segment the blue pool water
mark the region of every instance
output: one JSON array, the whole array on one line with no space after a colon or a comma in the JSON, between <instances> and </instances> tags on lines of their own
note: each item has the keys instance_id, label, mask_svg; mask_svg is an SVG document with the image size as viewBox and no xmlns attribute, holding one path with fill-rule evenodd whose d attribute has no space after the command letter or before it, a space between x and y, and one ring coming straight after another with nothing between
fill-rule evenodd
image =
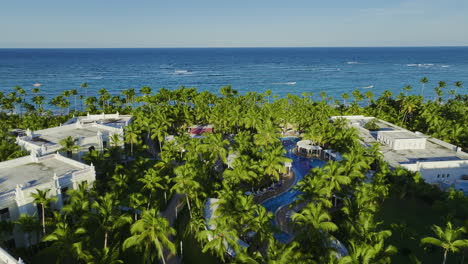
<instances>
[{"instance_id":1,"label":"blue pool water","mask_svg":"<svg viewBox=\"0 0 468 264\"><path fill-rule=\"evenodd\" d=\"M286 156L292 160L292 168L295 174L295 181L293 185L294 186L313 168L317 167L321 167L326 163L319 159L311 159L298 156L292 153L292 149L295 147L296 143L299 139L297 138L282 138L282 142L287 152ZM262 203L263 206L269 211L274 213L281 207L289 204L296 200L301 193L298 189L292 188L291 190L280 195L272 198ZM284 233L279 233L274 235L275 238L284 243L290 240L291 235Z\"/></svg>"},{"instance_id":2,"label":"blue pool water","mask_svg":"<svg viewBox=\"0 0 468 264\"><path fill-rule=\"evenodd\" d=\"M311 159L298 156L292 153L292 149L295 147L296 143L299 139L297 138L283 138L282 141L284 146L287 151L286 157L292 160L292 168L295 174L295 181L293 185L294 187L312 168L324 166L325 162L319 159ZM270 199L261 204L269 211L274 212L280 207L291 203L297 199L301 192L293 187L291 190L280 195Z\"/></svg>"}]
</instances>

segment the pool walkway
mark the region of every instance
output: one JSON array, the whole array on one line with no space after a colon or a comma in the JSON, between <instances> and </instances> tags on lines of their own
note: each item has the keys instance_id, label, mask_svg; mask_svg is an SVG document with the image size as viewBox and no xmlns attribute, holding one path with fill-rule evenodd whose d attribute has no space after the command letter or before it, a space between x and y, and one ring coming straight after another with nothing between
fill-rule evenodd
<instances>
[{"instance_id":1,"label":"pool walkway","mask_svg":"<svg viewBox=\"0 0 468 264\"><path fill-rule=\"evenodd\" d=\"M260 204L269 199L277 196L285 192L290 190L293 186L295 181L295 176L293 171L292 171L288 174L284 174L282 177L283 182L279 187L271 191L261 194L263 195L254 196L254 202Z\"/></svg>"}]
</instances>

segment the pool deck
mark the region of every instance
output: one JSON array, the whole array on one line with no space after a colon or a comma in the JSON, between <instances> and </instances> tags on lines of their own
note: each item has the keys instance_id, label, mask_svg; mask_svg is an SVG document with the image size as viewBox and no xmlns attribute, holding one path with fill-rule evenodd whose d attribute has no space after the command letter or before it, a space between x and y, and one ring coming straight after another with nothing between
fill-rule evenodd
<instances>
[{"instance_id":1,"label":"pool deck","mask_svg":"<svg viewBox=\"0 0 468 264\"><path fill-rule=\"evenodd\" d=\"M293 187L295 180L295 176L293 171L292 171L288 174L284 174L282 175L282 179L284 180L283 184L278 188L272 191L267 192L261 195L255 196L253 201L259 204L260 204L271 198L273 198L289 190Z\"/></svg>"}]
</instances>

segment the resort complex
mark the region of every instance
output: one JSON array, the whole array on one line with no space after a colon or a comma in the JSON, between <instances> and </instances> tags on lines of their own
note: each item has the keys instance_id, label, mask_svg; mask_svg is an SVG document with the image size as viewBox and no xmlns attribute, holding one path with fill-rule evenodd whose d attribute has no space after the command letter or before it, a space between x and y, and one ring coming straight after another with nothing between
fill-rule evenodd
<instances>
[{"instance_id":1,"label":"resort complex","mask_svg":"<svg viewBox=\"0 0 468 264\"><path fill-rule=\"evenodd\" d=\"M4 124L1 131L0 171L1 261L8 263L175 263L409 263L412 258L433 264L442 260L460 263L464 257L456 251L425 247L441 237L439 230L446 233L455 232L450 243L455 242L458 251L468 246L464 224L468 216L467 179L468 172L467 135L460 132L467 128L465 111L468 99L461 96L444 101L424 101L421 96L401 95L396 100L388 93L365 104L359 101L361 94L354 92L355 100L352 104L341 104L324 96L317 101L308 96L271 97L271 92L239 94L231 86L220 88L220 95L184 88L154 92L147 86L131 98L132 90L125 90L110 102L106 93L86 100L86 108L62 115L40 109L24 113L0 112ZM406 105L409 100L414 106L409 111ZM402 237L410 231L412 238ZM9 97L0 102L8 103Z\"/></svg>"},{"instance_id":2,"label":"resort complex","mask_svg":"<svg viewBox=\"0 0 468 264\"><path fill-rule=\"evenodd\" d=\"M124 147L123 128L127 126L132 120L131 116L122 116L117 113L109 115L104 114L98 115L90 115L77 117L73 117L64 124L57 127L34 131L28 129L25 136L17 138L16 142L25 150L40 156L56 152L64 148L60 143L68 138L72 138L75 145L79 146L74 156L79 159L91 149L102 151L111 145Z\"/></svg>"},{"instance_id":3,"label":"resort complex","mask_svg":"<svg viewBox=\"0 0 468 264\"><path fill-rule=\"evenodd\" d=\"M351 126L357 128L363 145L368 146L378 143L382 154L385 161L389 163L393 168L402 167L415 172L419 172L421 176L427 183L436 184L445 189L451 187L463 191L468 194L468 153L462 151L462 148L432 137L423 134L419 132L413 132L380 119L374 117L356 116L334 116L330 119L335 120L343 118L347 120Z\"/></svg>"},{"instance_id":4,"label":"resort complex","mask_svg":"<svg viewBox=\"0 0 468 264\"><path fill-rule=\"evenodd\" d=\"M468 0L420 1L184 1L2 1L0 15L0 264L393 264L468 264L468 21Z\"/></svg>"}]
</instances>

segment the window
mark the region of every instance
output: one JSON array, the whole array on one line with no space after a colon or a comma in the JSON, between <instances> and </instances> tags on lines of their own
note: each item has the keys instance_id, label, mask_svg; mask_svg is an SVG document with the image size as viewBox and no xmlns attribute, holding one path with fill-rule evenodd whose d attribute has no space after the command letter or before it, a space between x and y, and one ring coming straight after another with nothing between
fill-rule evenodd
<instances>
[{"instance_id":1,"label":"window","mask_svg":"<svg viewBox=\"0 0 468 264\"><path fill-rule=\"evenodd\" d=\"M106 148L107 146L107 141L103 141L103 148Z\"/></svg>"},{"instance_id":2,"label":"window","mask_svg":"<svg viewBox=\"0 0 468 264\"><path fill-rule=\"evenodd\" d=\"M440 178L440 174L439 175L438 173L437 178Z\"/></svg>"},{"instance_id":3,"label":"window","mask_svg":"<svg viewBox=\"0 0 468 264\"><path fill-rule=\"evenodd\" d=\"M3 221L8 221L10 218L9 208L3 208L5 209L1 209L0 212L0 220Z\"/></svg>"}]
</instances>

